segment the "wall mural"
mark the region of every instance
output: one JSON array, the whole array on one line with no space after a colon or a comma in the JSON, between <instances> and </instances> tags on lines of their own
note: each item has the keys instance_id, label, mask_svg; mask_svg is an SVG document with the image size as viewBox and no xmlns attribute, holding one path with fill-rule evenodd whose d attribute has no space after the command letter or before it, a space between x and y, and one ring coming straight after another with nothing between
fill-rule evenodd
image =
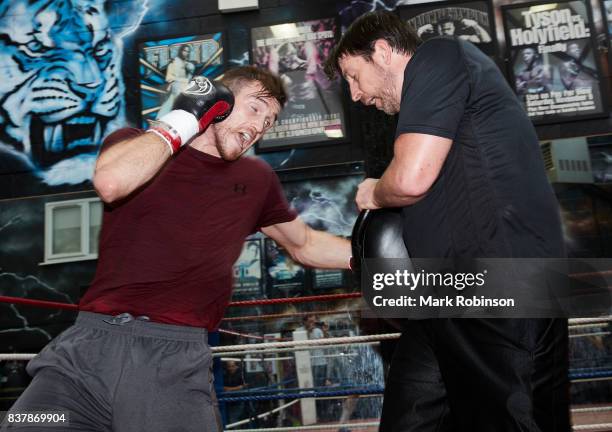
<instances>
[{"instance_id":1,"label":"wall mural","mask_svg":"<svg viewBox=\"0 0 612 432\"><path fill-rule=\"evenodd\" d=\"M122 39L137 28L146 10L145 0L126 2L132 10L112 15L113 3L102 0L12 0L0 3L0 61L3 71L3 78L0 82L0 155L3 171L19 166L32 171L46 186L73 185L89 180L97 151L103 136L125 122L125 100L121 64L123 53Z\"/></svg>"}]
</instances>

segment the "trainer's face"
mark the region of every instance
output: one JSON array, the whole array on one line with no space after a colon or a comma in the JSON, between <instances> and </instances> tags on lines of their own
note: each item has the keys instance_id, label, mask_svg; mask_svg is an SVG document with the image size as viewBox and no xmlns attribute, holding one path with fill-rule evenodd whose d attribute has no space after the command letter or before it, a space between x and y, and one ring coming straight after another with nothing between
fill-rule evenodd
<instances>
[{"instance_id":1,"label":"trainer's face","mask_svg":"<svg viewBox=\"0 0 612 432\"><path fill-rule=\"evenodd\" d=\"M275 98L265 97L260 94L263 89L259 83L251 81L234 94L235 100L234 107L227 119L215 125L216 148L219 154L224 160L231 161L238 159L245 152L271 128L281 109L280 105Z\"/></svg>"},{"instance_id":2,"label":"trainer's face","mask_svg":"<svg viewBox=\"0 0 612 432\"><path fill-rule=\"evenodd\" d=\"M352 100L356 102L359 101L365 105L375 105L378 110L381 110L390 115L398 114L400 107L400 100L399 93L394 87L394 78L390 72L381 65L376 63L374 60L368 61L362 56L346 55L340 58L339 63L342 74L347 81L349 86Z\"/></svg>"}]
</instances>

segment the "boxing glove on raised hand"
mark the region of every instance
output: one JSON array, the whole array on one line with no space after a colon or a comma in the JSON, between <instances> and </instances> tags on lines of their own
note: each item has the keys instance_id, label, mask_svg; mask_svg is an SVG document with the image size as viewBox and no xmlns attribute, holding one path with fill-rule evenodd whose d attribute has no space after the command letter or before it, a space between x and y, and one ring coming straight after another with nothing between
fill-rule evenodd
<instances>
[{"instance_id":1,"label":"boxing glove on raised hand","mask_svg":"<svg viewBox=\"0 0 612 432\"><path fill-rule=\"evenodd\" d=\"M230 90L220 83L213 83L204 76L195 76L187 88L178 95L173 104L172 110L157 121L153 125L148 131L155 133L167 142L172 153L176 152L180 147L207 129L210 124L222 121L230 114L234 103L234 97Z\"/></svg>"}]
</instances>

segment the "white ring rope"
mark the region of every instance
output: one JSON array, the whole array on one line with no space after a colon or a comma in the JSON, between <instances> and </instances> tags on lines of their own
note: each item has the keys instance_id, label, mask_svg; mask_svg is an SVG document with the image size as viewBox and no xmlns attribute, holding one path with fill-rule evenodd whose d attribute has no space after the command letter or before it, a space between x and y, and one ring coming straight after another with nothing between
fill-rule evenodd
<instances>
[{"instance_id":1,"label":"white ring rope","mask_svg":"<svg viewBox=\"0 0 612 432\"><path fill-rule=\"evenodd\" d=\"M228 357L221 357L219 361L226 362L233 361L238 363L241 362L252 362L273 361L292 360L296 359L292 356L288 356L284 357L278 357L256 358L250 358Z\"/></svg>"},{"instance_id":2,"label":"white ring rope","mask_svg":"<svg viewBox=\"0 0 612 432\"><path fill-rule=\"evenodd\" d=\"M267 412L258 415L252 418L249 418L232 423L225 426L226 430L245 424L249 422L254 418L264 418L271 414L281 411L300 401L296 399L292 401L287 403Z\"/></svg>"},{"instance_id":3,"label":"white ring rope","mask_svg":"<svg viewBox=\"0 0 612 432\"><path fill-rule=\"evenodd\" d=\"M298 349L294 348L282 348L274 349L256 350L240 351L226 352L214 353L213 357L225 356L229 356L248 355L246 354L255 355L281 353L291 352L298 351L306 351L319 349L316 345L311 347L306 347ZM361 345L375 345L379 344L379 340L374 342L358 342L351 344L352 346ZM333 345L325 347L328 348L333 347ZM341 344L337 346L347 345L345 344Z\"/></svg>"},{"instance_id":4,"label":"white ring rope","mask_svg":"<svg viewBox=\"0 0 612 432\"><path fill-rule=\"evenodd\" d=\"M3 353L5 354L0 354L0 361L17 361L22 360L20 361L30 360L36 356L38 354L26 353Z\"/></svg>"},{"instance_id":5,"label":"white ring rope","mask_svg":"<svg viewBox=\"0 0 612 432\"><path fill-rule=\"evenodd\" d=\"M608 430L612 429L612 423L605 423L601 424L589 424L577 425L573 426L573 430L577 431L580 430L598 430L596 429Z\"/></svg>"},{"instance_id":6,"label":"white ring rope","mask_svg":"<svg viewBox=\"0 0 612 432\"><path fill-rule=\"evenodd\" d=\"M285 360L295 360L295 357L291 356L284 357L277 357L255 358L250 358L228 357L221 357L220 360L223 361L248 362L278 361ZM349 357L353 357L359 355L356 353L340 353L338 354L332 354L312 356L310 357L311 359L318 358L326 358Z\"/></svg>"},{"instance_id":7,"label":"white ring rope","mask_svg":"<svg viewBox=\"0 0 612 432\"><path fill-rule=\"evenodd\" d=\"M612 411L612 406L601 406L599 407L593 407L577 408L571 409L572 414L573 413L586 413L605 412Z\"/></svg>"},{"instance_id":8,"label":"white ring rope","mask_svg":"<svg viewBox=\"0 0 612 432\"><path fill-rule=\"evenodd\" d=\"M590 337L588 336L605 336L610 335L610 331L599 331L601 332L581 333L573 334L569 335L569 338Z\"/></svg>"},{"instance_id":9,"label":"white ring rope","mask_svg":"<svg viewBox=\"0 0 612 432\"><path fill-rule=\"evenodd\" d=\"M326 347L346 345L350 344L353 345L369 342L396 339L400 337L402 333L390 333L386 334L382 334L358 336L340 337L319 339L276 342L235 345L230 345L211 347L214 357L251 353L260 353L283 352L279 350L287 349L284 351L294 351L303 346L305 351L311 347L327 346ZM34 357L36 354L10 353L0 354L0 361L5 360L28 360ZM598 335L604 335L609 333L607 332L586 334L572 335L574 337ZM591 318L587 318L579 320L592 320Z\"/></svg>"},{"instance_id":10,"label":"white ring rope","mask_svg":"<svg viewBox=\"0 0 612 432\"><path fill-rule=\"evenodd\" d=\"M212 355L215 357L225 357L230 356L251 354L255 355L280 353L297 351L297 349L291 347L289 348L270 349L260 350L258 349L227 352L220 351ZM0 361L5 361L20 360L24 361L33 359L37 354L31 353L0 353ZM377 341L373 342L356 342L350 345L374 345L380 343ZM300 348L299 351L305 351L318 349L316 345L311 347ZM255 347L262 344L252 344L248 346L253 346ZM336 344L339 346L350 344L349 343ZM326 348L334 347L332 344L326 346ZM223 347L212 347L218 349Z\"/></svg>"},{"instance_id":11,"label":"white ring rope","mask_svg":"<svg viewBox=\"0 0 612 432\"><path fill-rule=\"evenodd\" d=\"M311 430L334 429L338 429L344 427L351 428L349 429L364 428L375 427L379 426L379 422L367 422L361 423L353 422L355 423L333 424L319 425L301 426L289 427L269 428L247 429L240 429L240 432L287 432L300 431Z\"/></svg>"},{"instance_id":12,"label":"white ring rope","mask_svg":"<svg viewBox=\"0 0 612 432\"><path fill-rule=\"evenodd\" d=\"M384 334L357 336L327 338L307 340L303 340L280 342L276 342L253 344L231 345L212 347L211 350L216 353L231 351L243 351L253 349L281 348L290 347L306 347L310 346L343 345L364 342L398 339L402 333L389 333Z\"/></svg>"},{"instance_id":13,"label":"white ring rope","mask_svg":"<svg viewBox=\"0 0 612 432\"><path fill-rule=\"evenodd\" d=\"M572 378L571 383L585 382L604 381L607 381L612 380L612 376L608 377L601 377L581 378L573 379Z\"/></svg>"},{"instance_id":14,"label":"white ring rope","mask_svg":"<svg viewBox=\"0 0 612 432\"><path fill-rule=\"evenodd\" d=\"M591 323L581 324L569 325L568 328L570 330L578 329L591 328L600 328L607 327L609 326L609 322L603 322L599 323Z\"/></svg>"},{"instance_id":15,"label":"white ring rope","mask_svg":"<svg viewBox=\"0 0 612 432\"><path fill-rule=\"evenodd\" d=\"M577 324L592 323L607 322L612 321L612 315L608 315L606 316L590 318L573 318L568 320L569 324L570 325Z\"/></svg>"},{"instance_id":16,"label":"white ring rope","mask_svg":"<svg viewBox=\"0 0 612 432\"><path fill-rule=\"evenodd\" d=\"M297 347L305 347L304 350L312 346L338 346L350 344L361 344L367 342L396 339L400 337L401 333L389 333L385 334L330 338L306 340L263 343L236 345L231 345L211 347L214 356L229 355L252 353L261 353L266 352L271 353L295 351ZM579 324L602 323L612 320L612 315L594 318L575 318L569 320L570 324ZM36 356L36 354L26 353L5 353L0 355L0 361L23 360L29 360ZM263 351L269 349L275 351Z\"/></svg>"}]
</instances>

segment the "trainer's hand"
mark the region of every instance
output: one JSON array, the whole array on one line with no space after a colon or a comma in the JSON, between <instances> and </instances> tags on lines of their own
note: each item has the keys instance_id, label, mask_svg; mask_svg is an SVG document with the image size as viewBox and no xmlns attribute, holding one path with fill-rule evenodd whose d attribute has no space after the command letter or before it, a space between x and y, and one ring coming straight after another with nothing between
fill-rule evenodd
<instances>
[{"instance_id":1,"label":"trainer's hand","mask_svg":"<svg viewBox=\"0 0 612 432\"><path fill-rule=\"evenodd\" d=\"M196 136L205 131L211 123L222 121L230 114L234 103L234 97L230 90L220 83L213 83L204 76L196 76L190 81L189 86L178 95L174 101L172 111L160 118L149 131L154 132L169 144L172 154Z\"/></svg>"},{"instance_id":2,"label":"trainer's hand","mask_svg":"<svg viewBox=\"0 0 612 432\"><path fill-rule=\"evenodd\" d=\"M379 179L367 178L358 186L358 188L355 200L359 210L370 209L377 209L382 207L375 201L374 195L374 191Z\"/></svg>"}]
</instances>

